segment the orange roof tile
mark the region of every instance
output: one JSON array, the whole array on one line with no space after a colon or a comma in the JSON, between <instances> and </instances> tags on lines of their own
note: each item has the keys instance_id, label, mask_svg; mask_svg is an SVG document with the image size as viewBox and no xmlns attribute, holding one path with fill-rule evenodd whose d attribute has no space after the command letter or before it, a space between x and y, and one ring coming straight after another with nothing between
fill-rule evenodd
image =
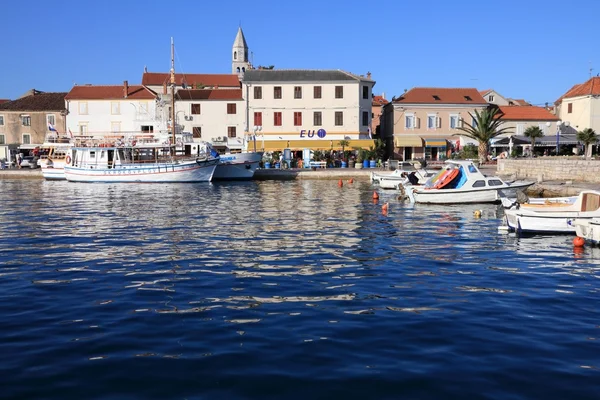
<instances>
[{"instance_id":1,"label":"orange roof tile","mask_svg":"<svg viewBox=\"0 0 600 400\"><path fill-rule=\"evenodd\" d=\"M492 91L492 89L488 89L484 90L480 90L479 93L483 96L484 96L488 93Z\"/></svg>"},{"instance_id":2,"label":"orange roof tile","mask_svg":"<svg viewBox=\"0 0 600 400\"><path fill-rule=\"evenodd\" d=\"M102 100L117 99L148 100L155 99L157 95L153 91L141 85L132 85L128 86L128 93L126 98L124 95L124 85L77 85L79 86L74 86L64 99L69 100Z\"/></svg>"},{"instance_id":3,"label":"orange roof tile","mask_svg":"<svg viewBox=\"0 0 600 400\"><path fill-rule=\"evenodd\" d=\"M392 102L395 103L408 103L431 104L477 104L484 105L488 104L483 98L477 89L473 88L429 88L419 87L417 88L413 88Z\"/></svg>"},{"instance_id":4,"label":"orange roof tile","mask_svg":"<svg viewBox=\"0 0 600 400\"><path fill-rule=\"evenodd\" d=\"M389 103L389 101L383 97L379 95L375 95L374 97L373 95L372 105L377 106L381 106Z\"/></svg>"},{"instance_id":5,"label":"orange roof tile","mask_svg":"<svg viewBox=\"0 0 600 400\"><path fill-rule=\"evenodd\" d=\"M242 89L209 89L187 90L179 89L176 94L180 100L243 100Z\"/></svg>"},{"instance_id":6,"label":"orange roof tile","mask_svg":"<svg viewBox=\"0 0 600 400\"><path fill-rule=\"evenodd\" d=\"M184 81L188 85L193 85L193 86L201 84L205 86L216 87L222 87L239 88L241 85L237 74L179 74L175 73L176 84L181 86ZM170 82L170 73L156 73L144 72L142 79L142 85L162 85Z\"/></svg>"},{"instance_id":7,"label":"orange roof tile","mask_svg":"<svg viewBox=\"0 0 600 400\"><path fill-rule=\"evenodd\" d=\"M600 77L596 76L591 78L587 81L581 84L577 84L575 85L558 99L556 100L555 104L559 104L564 98L569 98L581 96L592 95L600 95Z\"/></svg>"},{"instance_id":8,"label":"orange roof tile","mask_svg":"<svg viewBox=\"0 0 600 400\"><path fill-rule=\"evenodd\" d=\"M503 114L502 117L503 120L511 121L558 121L559 118L542 107L530 106L499 106L499 108Z\"/></svg>"}]
</instances>

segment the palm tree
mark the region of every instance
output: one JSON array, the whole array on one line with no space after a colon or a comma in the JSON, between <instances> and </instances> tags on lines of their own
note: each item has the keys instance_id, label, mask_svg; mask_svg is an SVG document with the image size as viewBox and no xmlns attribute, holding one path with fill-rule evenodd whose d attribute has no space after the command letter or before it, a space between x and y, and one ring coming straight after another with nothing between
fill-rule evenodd
<instances>
[{"instance_id":1,"label":"palm tree","mask_svg":"<svg viewBox=\"0 0 600 400\"><path fill-rule=\"evenodd\" d=\"M338 142L338 145L342 147L342 156L345 160L345 147L349 146L350 142L349 140L343 139Z\"/></svg>"},{"instance_id":2,"label":"palm tree","mask_svg":"<svg viewBox=\"0 0 600 400\"><path fill-rule=\"evenodd\" d=\"M509 128L503 128L499 127L503 124L502 116L503 114L498 107L492 107L484 110L481 113L477 110L475 110L475 115L469 113L473 121L473 125L463 120L463 125L457 129L464 131L463 135L479 142L478 153L480 163L484 163L487 161L488 147L491 139L505 133L509 133ZM454 136L459 136L459 134L454 134Z\"/></svg>"},{"instance_id":3,"label":"palm tree","mask_svg":"<svg viewBox=\"0 0 600 400\"><path fill-rule=\"evenodd\" d=\"M595 131L591 128L587 128L583 130L578 132L577 133L577 139L582 142L583 142L585 146L586 158L591 158L592 154L592 148L591 144L598 142L598 138Z\"/></svg>"},{"instance_id":4,"label":"palm tree","mask_svg":"<svg viewBox=\"0 0 600 400\"><path fill-rule=\"evenodd\" d=\"M524 132L524 136L530 138L531 142L531 157L533 157L533 153L536 139L544 136L544 134L542 130L537 126L529 126Z\"/></svg>"}]
</instances>

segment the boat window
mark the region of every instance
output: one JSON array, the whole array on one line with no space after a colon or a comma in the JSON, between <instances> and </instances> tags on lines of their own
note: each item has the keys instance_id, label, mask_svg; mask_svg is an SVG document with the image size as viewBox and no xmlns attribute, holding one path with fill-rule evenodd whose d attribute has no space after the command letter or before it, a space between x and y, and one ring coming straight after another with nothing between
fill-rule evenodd
<instances>
[{"instance_id":1,"label":"boat window","mask_svg":"<svg viewBox=\"0 0 600 400\"><path fill-rule=\"evenodd\" d=\"M472 164L471 163L468 167L469 172L474 173L478 172L477 171L476 167Z\"/></svg>"},{"instance_id":2,"label":"boat window","mask_svg":"<svg viewBox=\"0 0 600 400\"><path fill-rule=\"evenodd\" d=\"M482 187L486 186L485 181L483 180L478 180L473 183L472 187Z\"/></svg>"},{"instance_id":3,"label":"boat window","mask_svg":"<svg viewBox=\"0 0 600 400\"><path fill-rule=\"evenodd\" d=\"M503 185L503 182L499 180L495 179L490 179L488 182L488 186L499 186Z\"/></svg>"}]
</instances>

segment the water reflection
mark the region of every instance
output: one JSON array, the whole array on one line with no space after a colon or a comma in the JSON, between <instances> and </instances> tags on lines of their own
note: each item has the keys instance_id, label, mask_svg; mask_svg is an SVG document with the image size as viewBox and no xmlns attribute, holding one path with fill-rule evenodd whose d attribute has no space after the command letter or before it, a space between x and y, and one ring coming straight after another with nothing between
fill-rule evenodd
<instances>
[{"instance_id":1,"label":"water reflection","mask_svg":"<svg viewBox=\"0 0 600 400\"><path fill-rule=\"evenodd\" d=\"M6 228L0 231L0 293L0 351L10 356L13 370L28 370L42 363L50 370L67 353L66 367L50 380L60 386L92 362L99 368L101 389L115 384L107 364L135 359L216 360L206 366L218 380L252 374L280 374L344 380L364 375L365 365L392 382L400 369L441 376L437 368L447 370L447 359L453 360L453 368L487 382L495 381L484 372L509 368L525 353L533 367L551 374L578 365L598 366L586 337L595 337L598 313L589 303L598 293L600 248L572 249L572 237L544 236L525 238L497 233L502 211L495 205L412 206L387 193L373 204L371 186L363 181L338 187L336 181L250 182L189 185L70 184L65 182L0 181L0 215ZM189 379L189 368L174 371L160 363L164 379ZM8 393L7 397L36 398L24 390L32 381L21 378L29 383ZM551 364L543 361L558 354L564 359ZM515 374L504 387L525 374ZM30 351L43 348L44 357ZM26 208L19 199L31 199ZM474 217L475 210L482 210L481 218ZM577 361L564 355L577 353ZM563 323L566 314L572 330ZM382 203L390 204L385 216ZM178 398L191 394L177 392Z\"/></svg>"}]
</instances>

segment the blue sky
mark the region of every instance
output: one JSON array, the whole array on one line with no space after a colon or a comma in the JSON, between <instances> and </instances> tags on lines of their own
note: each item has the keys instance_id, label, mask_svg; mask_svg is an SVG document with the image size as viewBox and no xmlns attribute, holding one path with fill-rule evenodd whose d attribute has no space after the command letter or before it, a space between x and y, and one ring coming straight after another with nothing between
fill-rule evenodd
<instances>
[{"instance_id":1,"label":"blue sky","mask_svg":"<svg viewBox=\"0 0 600 400\"><path fill-rule=\"evenodd\" d=\"M69 91L73 84L121 84L123 80L140 84L144 65L152 72L167 72L170 65L170 36L175 39L177 72L190 73L231 73L231 49L240 21L256 65L273 65L277 68L340 69L360 74L370 71L377 82L374 91L389 98L415 86L494 88L504 96L524 99L539 105L555 100L573 85L588 80L591 62L593 76L600 72L600 35L597 30L600 2L592 0L546 1L530 0L490 2L480 0L356 1L321 0L289 1L158 1L150 0L60 1L6 1L2 6L3 20L3 59L0 63L0 98L15 98L31 88L46 91Z\"/></svg>"}]
</instances>

